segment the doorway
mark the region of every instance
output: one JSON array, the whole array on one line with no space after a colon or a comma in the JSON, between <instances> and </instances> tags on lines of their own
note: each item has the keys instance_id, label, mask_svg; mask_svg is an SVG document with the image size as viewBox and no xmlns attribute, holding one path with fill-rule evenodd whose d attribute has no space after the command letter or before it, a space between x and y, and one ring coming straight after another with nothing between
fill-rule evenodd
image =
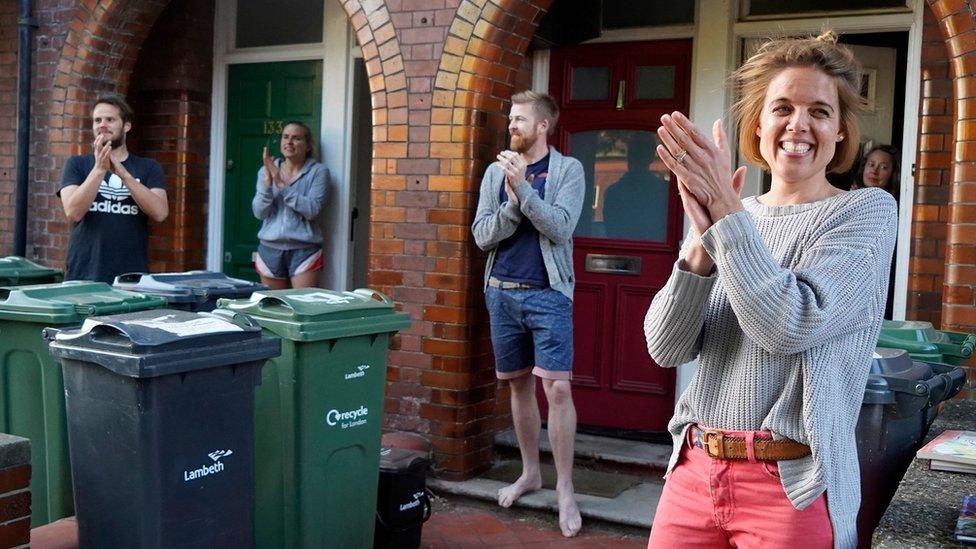
<instances>
[{"instance_id":1,"label":"doorway","mask_svg":"<svg viewBox=\"0 0 976 549\"><path fill-rule=\"evenodd\" d=\"M642 320L652 299L667 280L679 250L683 218L671 174L655 156L656 132L662 115L678 109L687 112L690 94L691 40L664 40L575 46L551 50L549 89L562 110L554 146L583 162L586 184L584 207L574 235L574 269L577 277L574 301L574 396L580 425L619 430L664 431L673 410L675 395L675 371L657 366L647 354Z\"/></svg>"},{"instance_id":2,"label":"doorway","mask_svg":"<svg viewBox=\"0 0 976 549\"><path fill-rule=\"evenodd\" d=\"M321 123L322 61L294 61L278 63L239 64L229 66L228 87L223 241L224 253L222 271L230 276L250 280L259 280L252 264L258 246L257 233L262 223L252 214L251 201L254 195L258 170L262 164L262 148L268 146L269 154L280 156L278 137L285 123L290 120L298 120L306 124L317 136Z\"/></svg>"}]
</instances>

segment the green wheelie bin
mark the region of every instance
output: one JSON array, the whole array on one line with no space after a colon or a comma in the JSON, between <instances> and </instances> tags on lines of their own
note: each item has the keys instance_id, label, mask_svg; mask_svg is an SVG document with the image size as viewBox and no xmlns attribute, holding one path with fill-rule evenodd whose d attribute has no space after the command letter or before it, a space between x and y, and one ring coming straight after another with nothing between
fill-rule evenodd
<instances>
[{"instance_id":1,"label":"green wheelie bin","mask_svg":"<svg viewBox=\"0 0 976 549\"><path fill-rule=\"evenodd\" d=\"M976 334L935 330L931 323L923 321L899 321L883 320L877 347L893 348L906 350L912 359L929 362L941 362L957 366L972 357L976 343Z\"/></svg>"},{"instance_id":2,"label":"green wheelie bin","mask_svg":"<svg viewBox=\"0 0 976 549\"><path fill-rule=\"evenodd\" d=\"M30 487L32 500L31 527L36 527L73 514L73 506L62 369L50 354L42 333L44 327L66 327L78 325L91 316L165 307L165 299L115 289L104 283L71 281L63 283L0 288L0 417L0 431L31 439L31 476Z\"/></svg>"},{"instance_id":3,"label":"green wheelie bin","mask_svg":"<svg viewBox=\"0 0 976 549\"><path fill-rule=\"evenodd\" d=\"M63 273L59 270L43 266L18 256L0 257L0 287L11 286L17 286L60 282L63 278Z\"/></svg>"},{"instance_id":4,"label":"green wheelie bin","mask_svg":"<svg viewBox=\"0 0 976 549\"><path fill-rule=\"evenodd\" d=\"M282 356L270 360L262 373L262 382L255 394L255 548L367 548L373 545L387 353L391 334L410 325L409 315L395 311L393 302L378 292L362 289L347 293L317 289L257 291L247 300L218 300L218 307L248 314L267 331L282 338Z\"/></svg>"}]
</instances>

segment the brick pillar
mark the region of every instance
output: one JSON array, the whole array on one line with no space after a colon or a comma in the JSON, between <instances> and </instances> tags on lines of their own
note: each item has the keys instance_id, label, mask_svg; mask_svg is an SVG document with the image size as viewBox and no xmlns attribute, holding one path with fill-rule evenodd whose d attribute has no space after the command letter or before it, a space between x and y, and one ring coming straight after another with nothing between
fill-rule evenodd
<instances>
[{"instance_id":1,"label":"brick pillar","mask_svg":"<svg viewBox=\"0 0 976 549\"><path fill-rule=\"evenodd\" d=\"M947 252L942 298L943 304L941 322L943 329L970 332L976 332L976 302L973 297L976 284L976 28L973 5L962 0L931 1L932 14L939 23L949 57L950 75L953 81L953 138L951 150L952 166L948 194L947 231ZM976 386L971 379L976 372L970 359L969 398L976 397Z\"/></svg>"},{"instance_id":2,"label":"brick pillar","mask_svg":"<svg viewBox=\"0 0 976 549\"><path fill-rule=\"evenodd\" d=\"M923 42L921 55L920 114L914 197L911 247L906 318L931 322L937 327L941 324L942 294L946 255L946 223L948 216L948 192L950 179L953 121L953 102L947 98L952 95L952 82L950 78L948 53L938 22L929 9L924 11Z\"/></svg>"},{"instance_id":3,"label":"brick pillar","mask_svg":"<svg viewBox=\"0 0 976 549\"><path fill-rule=\"evenodd\" d=\"M31 473L30 460L30 443L27 439L11 435L0 433L0 548L27 548L30 541L31 495L29 487Z\"/></svg>"}]
</instances>

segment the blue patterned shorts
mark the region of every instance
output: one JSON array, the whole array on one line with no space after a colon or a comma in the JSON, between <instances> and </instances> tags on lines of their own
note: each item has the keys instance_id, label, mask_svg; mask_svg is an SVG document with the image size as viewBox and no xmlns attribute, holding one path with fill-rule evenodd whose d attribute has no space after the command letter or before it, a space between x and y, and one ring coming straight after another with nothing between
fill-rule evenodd
<instances>
[{"instance_id":1,"label":"blue patterned shorts","mask_svg":"<svg viewBox=\"0 0 976 549\"><path fill-rule=\"evenodd\" d=\"M486 288L486 302L490 319L491 337L495 358L496 373L499 379L511 379L531 372L540 377L551 379L570 379L573 360L572 300L552 288L538 289L501 289L490 286Z\"/></svg>"}]
</instances>

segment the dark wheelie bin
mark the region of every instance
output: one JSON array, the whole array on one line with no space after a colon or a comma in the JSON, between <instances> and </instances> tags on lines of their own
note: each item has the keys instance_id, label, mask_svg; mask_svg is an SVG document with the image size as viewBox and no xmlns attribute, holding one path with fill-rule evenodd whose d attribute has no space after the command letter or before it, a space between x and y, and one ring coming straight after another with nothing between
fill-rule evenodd
<instances>
[{"instance_id":1,"label":"dark wheelie bin","mask_svg":"<svg viewBox=\"0 0 976 549\"><path fill-rule=\"evenodd\" d=\"M389 338L397 331L410 325L409 315L395 311L393 302L380 293L365 289L352 292L340 292L317 289L300 289L255 292L249 300L219 300L219 306L248 314L269 333L282 337L282 354L264 369L262 385L256 392L255 443L256 486L255 545L259 548L361 548L371 546L373 540L381 431Z\"/></svg>"},{"instance_id":2,"label":"dark wheelie bin","mask_svg":"<svg viewBox=\"0 0 976 549\"><path fill-rule=\"evenodd\" d=\"M422 525L431 517L432 508L429 494L426 488L426 480L431 461L426 452L399 448L382 448L380 453L379 476L376 517L376 526L373 549L415 549L421 546Z\"/></svg>"},{"instance_id":3,"label":"dark wheelie bin","mask_svg":"<svg viewBox=\"0 0 976 549\"><path fill-rule=\"evenodd\" d=\"M945 364L913 361L904 349L877 348L872 364L856 429L861 481L862 502L858 518L859 547L870 548L872 535L937 413L937 404L957 394L965 381L965 369Z\"/></svg>"},{"instance_id":4,"label":"dark wheelie bin","mask_svg":"<svg viewBox=\"0 0 976 549\"><path fill-rule=\"evenodd\" d=\"M249 297L255 291L268 289L264 284L229 277L222 273L210 271L190 271L179 273L159 273L155 274L129 273L118 276L113 283L113 287L163 297L170 308L194 312L205 312L214 310L218 299L223 298L236 299Z\"/></svg>"},{"instance_id":5,"label":"dark wheelie bin","mask_svg":"<svg viewBox=\"0 0 976 549\"><path fill-rule=\"evenodd\" d=\"M103 548L242 548L251 546L253 517L253 395L265 360L280 353L280 339L267 337L243 315L219 315L166 309L87 319L80 329L44 331L52 353L63 365L79 546Z\"/></svg>"},{"instance_id":6,"label":"dark wheelie bin","mask_svg":"<svg viewBox=\"0 0 976 549\"><path fill-rule=\"evenodd\" d=\"M73 509L63 384L61 367L51 356L42 334L44 327L77 326L88 316L158 308L165 306L163 299L114 289L104 283L70 281L63 283L0 288L0 431L25 437L32 441L30 490L32 498L31 526L36 527L73 514Z\"/></svg>"}]
</instances>

